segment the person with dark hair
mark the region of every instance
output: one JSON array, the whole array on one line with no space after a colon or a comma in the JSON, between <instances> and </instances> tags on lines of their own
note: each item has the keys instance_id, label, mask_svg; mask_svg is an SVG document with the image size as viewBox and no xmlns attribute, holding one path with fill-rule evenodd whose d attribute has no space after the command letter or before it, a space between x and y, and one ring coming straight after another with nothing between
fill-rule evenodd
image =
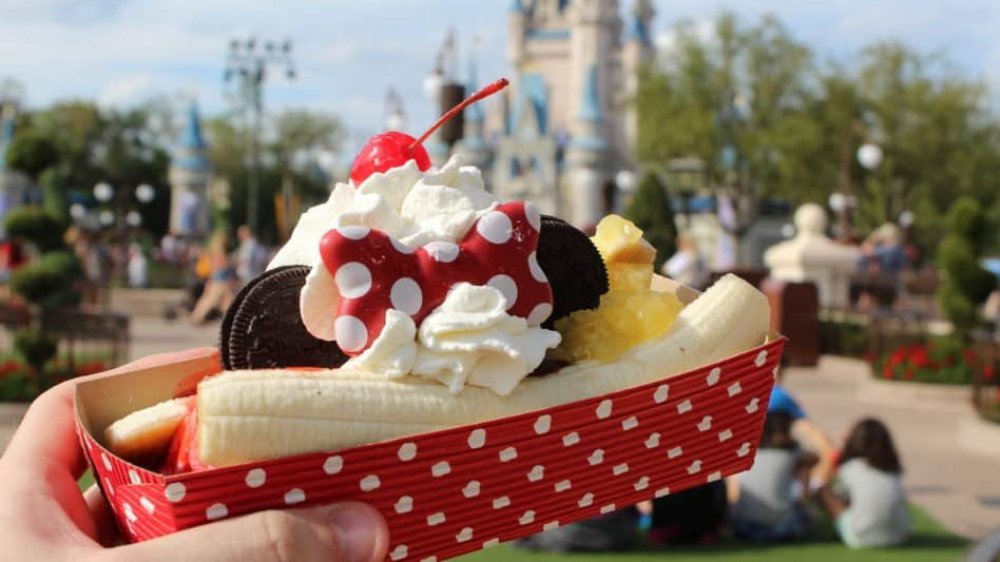
<instances>
[{"instance_id":1,"label":"person with dark hair","mask_svg":"<svg viewBox=\"0 0 1000 562\"><path fill-rule=\"evenodd\" d=\"M793 416L783 411L774 411L767 414L755 462L751 470L727 480L730 505L730 520L734 534L739 539L760 542L772 542L799 539L807 531L808 519L804 506L794 492L798 481L800 490L808 489L809 470L818 462L814 454L801 451L792 436Z\"/></svg>"},{"instance_id":2,"label":"person with dark hair","mask_svg":"<svg viewBox=\"0 0 1000 562\"><path fill-rule=\"evenodd\" d=\"M850 547L874 547L901 544L908 536L912 525L907 506L907 502L901 478L902 468L892 437L887 427L877 419L867 418L856 423L847 436L839 461L839 480L844 492L839 493L826 485L817 492L818 501L834 520L842 540Z\"/></svg>"}]
</instances>

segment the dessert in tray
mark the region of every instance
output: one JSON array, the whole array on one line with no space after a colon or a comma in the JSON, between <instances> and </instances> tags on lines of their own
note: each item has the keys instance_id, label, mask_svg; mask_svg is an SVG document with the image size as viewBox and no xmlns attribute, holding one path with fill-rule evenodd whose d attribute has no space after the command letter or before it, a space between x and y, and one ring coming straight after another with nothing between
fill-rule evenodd
<instances>
[{"instance_id":1,"label":"dessert in tray","mask_svg":"<svg viewBox=\"0 0 1000 562\"><path fill-rule=\"evenodd\" d=\"M733 356L764 342L770 325L766 297L741 280L728 275L685 306L674 289L656 288L652 267L655 252L632 223L615 215L604 218L592 239L559 219L542 215L527 201L500 202L484 188L479 169L463 166L457 157L434 170L420 140L401 133L386 133L370 140L355 160L349 183L338 184L327 202L307 211L267 272L243 290L223 322L220 350L226 371L201 381L194 396L177 397L130 414L105 429L104 442L116 455L170 474L353 447L547 409L649 383ZM473 102L505 86L502 80L469 98Z\"/></svg>"},{"instance_id":2,"label":"dessert in tray","mask_svg":"<svg viewBox=\"0 0 1000 562\"><path fill-rule=\"evenodd\" d=\"M768 336L769 310L765 296L736 277L726 276L700 295L652 273L654 251L633 223L613 215L602 220L592 238L559 219L541 214L527 201L501 201L485 190L479 170L454 159L434 170L417 138L390 132L373 138L356 159L349 182L338 184L327 202L307 210L267 271L241 291L222 324L219 353L197 353L157 367L97 377L77 385L77 424L87 457L127 540L138 541L254 511L362 500L380 511L390 527L389 560L443 560L721 478L751 467L783 341ZM469 99L474 100L504 86L500 81Z\"/></svg>"}]
</instances>

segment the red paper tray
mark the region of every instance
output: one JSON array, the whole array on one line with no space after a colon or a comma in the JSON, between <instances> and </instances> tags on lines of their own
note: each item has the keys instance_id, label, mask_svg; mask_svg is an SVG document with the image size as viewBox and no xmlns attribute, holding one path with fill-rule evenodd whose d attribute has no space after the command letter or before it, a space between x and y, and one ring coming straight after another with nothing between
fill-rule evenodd
<instances>
[{"instance_id":1,"label":"red paper tray","mask_svg":"<svg viewBox=\"0 0 1000 562\"><path fill-rule=\"evenodd\" d=\"M752 465L784 339L780 338L729 359L654 383L537 412L398 439L332 453L318 453L168 477L140 468L113 455L92 436L124 412L94 413L93 395L109 396L108 383L121 378L132 387L144 377L157 383L160 400L207 368L204 361L103 379L104 387L87 388L85 382L78 393L78 428L88 459L127 539L143 541L214 520L266 509L320 505L346 499L373 504L385 517L391 530L390 560L444 560L745 471ZM132 411L158 401L147 393L131 397L116 409Z\"/></svg>"}]
</instances>

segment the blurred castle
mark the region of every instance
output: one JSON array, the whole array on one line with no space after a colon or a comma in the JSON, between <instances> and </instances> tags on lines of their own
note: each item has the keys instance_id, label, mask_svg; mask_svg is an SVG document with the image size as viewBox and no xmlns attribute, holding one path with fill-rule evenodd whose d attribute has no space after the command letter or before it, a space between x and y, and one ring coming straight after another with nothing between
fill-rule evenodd
<instances>
[{"instance_id":1,"label":"blurred castle","mask_svg":"<svg viewBox=\"0 0 1000 562\"><path fill-rule=\"evenodd\" d=\"M196 103L192 102L189 107L182 134L172 156L169 172L169 180L172 192L170 216L170 231L176 234L187 236L201 236L207 234L211 228L210 219L209 188L212 178L212 165L209 157L208 146L203 136L199 112Z\"/></svg>"},{"instance_id":2,"label":"blurred castle","mask_svg":"<svg viewBox=\"0 0 1000 562\"><path fill-rule=\"evenodd\" d=\"M508 56L514 72L499 111L488 118L476 105L466 111L464 138L453 148L470 163L483 168L493 191L502 199L530 199L547 213L560 215L580 227L592 226L615 205L615 174L632 167L637 127L636 114L630 101L636 91L640 67L654 56L650 27L653 16L651 0L635 0L627 23L620 16L618 0L514 0L509 13ZM467 91L478 89L473 72Z\"/></svg>"}]
</instances>

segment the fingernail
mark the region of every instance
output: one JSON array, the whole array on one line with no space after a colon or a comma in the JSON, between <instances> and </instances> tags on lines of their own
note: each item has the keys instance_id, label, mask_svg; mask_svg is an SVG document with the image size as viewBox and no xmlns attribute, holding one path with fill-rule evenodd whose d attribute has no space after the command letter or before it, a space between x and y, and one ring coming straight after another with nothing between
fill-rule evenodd
<instances>
[{"instance_id":1,"label":"fingernail","mask_svg":"<svg viewBox=\"0 0 1000 562\"><path fill-rule=\"evenodd\" d=\"M331 507L327 515L329 523L341 533L346 560L350 562L371 562L387 546L382 543L388 542L384 532L385 524L380 515L372 508L362 504L354 503L343 503Z\"/></svg>"}]
</instances>

